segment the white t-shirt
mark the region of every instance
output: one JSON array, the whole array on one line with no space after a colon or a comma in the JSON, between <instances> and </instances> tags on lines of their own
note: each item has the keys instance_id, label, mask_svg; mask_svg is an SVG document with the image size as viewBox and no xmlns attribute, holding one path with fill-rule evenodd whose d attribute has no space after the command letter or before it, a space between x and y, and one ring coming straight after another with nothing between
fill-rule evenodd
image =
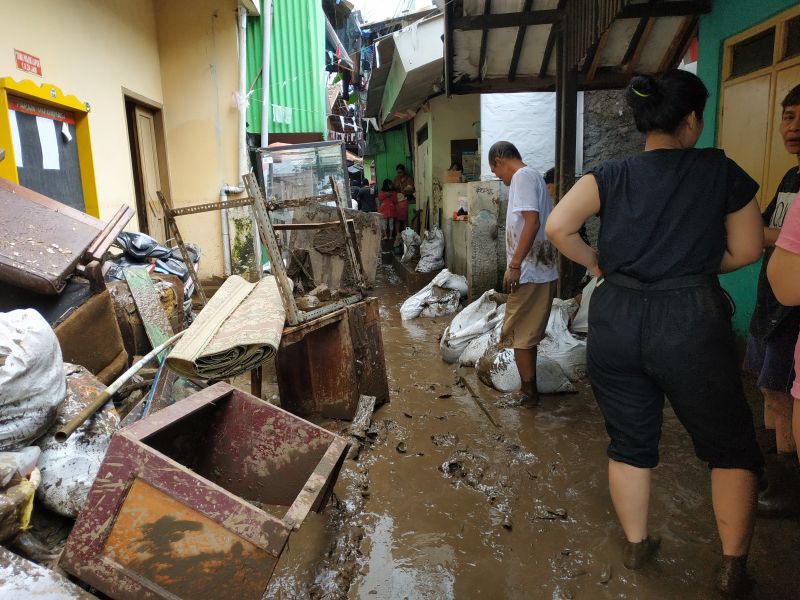
<instances>
[{"instance_id":1,"label":"white t-shirt","mask_svg":"<svg viewBox=\"0 0 800 600\"><path fill-rule=\"evenodd\" d=\"M524 223L523 211L535 211L539 213L539 228L530 251L521 264L520 283L545 283L558 279L558 252L545 235L545 225L553 206L542 175L530 166L526 166L516 171L511 180L506 221L506 239L507 261L510 262L515 252Z\"/></svg>"}]
</instances>

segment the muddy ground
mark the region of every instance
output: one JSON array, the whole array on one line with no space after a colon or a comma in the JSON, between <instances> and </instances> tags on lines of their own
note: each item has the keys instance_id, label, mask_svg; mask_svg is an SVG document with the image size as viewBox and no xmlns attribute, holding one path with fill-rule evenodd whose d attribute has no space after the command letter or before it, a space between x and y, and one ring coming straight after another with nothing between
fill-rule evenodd
<instances>
[{"instance_id":1,"label":"muddy ground","mask_svg":"<svg viewBox=\"0 0 800 600\"><path fill-rule=\"evenodd\" d=\"M621 564L622 534L613 514L606 483L606 434L587 382L580 382L578 394L546 397L535 411L516 406L511 396L500 394L479 383L473 369L458 369L441 361L437 341L450 319L420 319L402 324L398 310L407 293L388 267L384 267L375 294L381 297L384 345L392 402L377 409L369 440L356 459L347 460L335 489L335 498L321 515L312 514L291 538L273 577L267 597L282 598L422 599L475 598L588 598L699 599L714 598L712 583L720 552L711 508L708 469L695 458L688 437L667 407L661 447L662 462L654 474L650 530L664 539L656 561L637 573L626 570ZM776 600L797 598L796 582L800 569L800 523L788 520L759 520L751 553L750 568L758 581L753 598ZM480 395L501 427L494 427L467 392L455 383L461 373ZM342 424L326 423L328 427L341 429Z\"/></svg>"}]
</instances>

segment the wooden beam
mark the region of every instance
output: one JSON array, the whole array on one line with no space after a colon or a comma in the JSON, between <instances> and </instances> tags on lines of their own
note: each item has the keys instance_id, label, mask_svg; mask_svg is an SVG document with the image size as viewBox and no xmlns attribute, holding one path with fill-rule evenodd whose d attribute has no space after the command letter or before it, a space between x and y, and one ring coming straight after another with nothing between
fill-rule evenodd
<instances>
[{"instance_id":1,"label":"wooden beam","mask_svg":"<svg viewBox=\"0 0 800 600\"><path fill-rule=\"evenodd\" d=\"M506 77L489 78L479 81L454 82L451 92L455 95L482 93L554 92L556 79L553 75L542 78L535 76L518 77L512 83ZM592 80L588 80L585 74L578 73L577 83L579 91L611 89L622 89L628 84L629 80L618 68L599 68Z\"/></svg>"},{"instance_id":2,"label":"wooden beam","mask_svg":"<svg viewBox=\"0 0 800 600\"><path fill-rule=\"evenodd\" d=\"M527 28L527 26L520 26L518 30L517 35L509 68L508 77L509 81L513 81L516 77L516 72L518 67L519 59ZM534 0L525 0L523 8L523 14L529 14Z\"/></svg>"},{"instance_id":3,"label":"wooden beam","mask_svg":"<svg viewBox=\"0 0 800 600\"><path fill-rule=\"evenodd\" d=\"M502 13L496 14L463 16L454 18L451 28L464 31L501 28L520 27L535 25L551 24L560 20L563 12L557 9L548 9L522 13Z\"/></svg>"},{"instance_id":4,"label":"wooden beam","mask_svg":"<svg viewBox=\"0 0 800 600\"><path fill-rule=\"evenodd\" d=\"M594 78L601 61L604 48L607 42L611 28L609 27L601 36L596 45L592 59L586 72L586 78L590 81Z\"/></svg>"},{"instance_id":5,"label":"wooden beam","mask_svg":"<svg viewBox=\"0 0 800 600\"><path fill-rule=\"evenodd\" d=\"M485 66L488 35L489 31L488 28L484 28L482 32L478 71L478 78L483 81ZM484 0L484 15L489 15L491 12L491 6L492 0Z\"/></svg>"},{"instance_id":6,"label":"wooden beam","mask_svg":"<svg viewBox=\"0 0 800 600\"><path fill-rule=\"evenodd\" d=\"M679 16L693 16L707 13L711 11L711 0L671 0L665 2L641 4L628 4L619 14L616 18L618 19L670 17Z\"/></svg>"},{"instance_id":7,"label":"wooden beam","mask_svg":"<svg viewBox=\"0 0 800 600\"><path fill-rule=\"evenodd\" d=\"M457 0L454 2L448 2L445 7L444 38L444 77L445 93L448 98L452 94L453 66L455 48L453 42L453 32L454 28L452 25L456 19L456 15L460 16L463 15L463 0Z\"/></svg>"},{"instance_id":8,"label":"wooden beam","mask_svg":"<svg viewBox=\"0 0 800 600\"><path fill-rule=\"evenodd\" d=\"M540 68L539 77L542 78L546 77L550 64L553 50L555 43L557 30L560 24L553 24L550 30L544 52L542 64ZM559 0L557 7L558 10L562 10L567 0Z\"/></svg>"},{"instance_id":9,"label":"wooden beam","mask_svg":"<svg viewBox=\"0 0 800 600\"><path fill-rule=\"evenodd\" d=\"M636 68L644 48L652 31L656 19L651 17L641 19L624 58L622 62L626 76L630 76Z\"/></svg>"},{"instance_id":10,"label":"wooden beam","mask_svg":"<svg viewBox=\"0 0 800 600\"><path fill-rule=\"evenodd\" d=\"M664 55L658 69L661 72L676 67L689 45L696 30L699 19L695 16L690 16L685 18L679 27L670 45Z\"/></svg>"}]
</instances>

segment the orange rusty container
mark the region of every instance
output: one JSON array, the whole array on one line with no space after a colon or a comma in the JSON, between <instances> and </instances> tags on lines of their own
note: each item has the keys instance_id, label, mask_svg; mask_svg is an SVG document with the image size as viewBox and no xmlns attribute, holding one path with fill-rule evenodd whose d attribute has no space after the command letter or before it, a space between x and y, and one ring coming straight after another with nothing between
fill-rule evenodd
<instances>
[{"instance_id":1,"label":"orange rusty container","mask_svg":"<svg viewBox=\"0 0 800 600\"><path fill-rule=\"evenodd\" d=\"M87 501L68 540L59 566L114 599L261 599L291 532L299 527L310 510L322 510L348 449L346 440L237 389L220 382L158 412L119 432L113 439Z\"/></svg>"}]
</instances>

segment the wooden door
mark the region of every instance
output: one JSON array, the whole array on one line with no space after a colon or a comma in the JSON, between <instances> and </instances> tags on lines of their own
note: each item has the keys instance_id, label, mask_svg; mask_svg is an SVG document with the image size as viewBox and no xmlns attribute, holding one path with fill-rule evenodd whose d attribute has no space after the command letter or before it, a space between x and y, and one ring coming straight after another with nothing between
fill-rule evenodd
<instances>
[{"instance_id":1,"label":"wooden door","mask_svg":"<svg viewBox=\"0 0 800 600\"><path fill-rule=\"evenodd\" d=\"M777 187L785 173L792 167L797 168L797 156L787 153L779 129L782 116L782 109L781 102L789 91L800 82L800 65L796 64L778 71L775 76L776 82L776 88L774 96L774 115L772 121L772 132L769 149L767 172L764 184L764 207L771 201Z\"/></svg>"},{"instance_id":2,"label":"wooden door","mask_svg":"<svg viewBox=\"0 0 800 600\"><path fill-rule=\"evenodd\" d=\"M725 86L722 91L722 120L720 128L720 145L727 155L741 166L760 186L757 198L763 210L771 197L770 192L764 190L765 178L765 159L768 145L771 74L764 75Z\"/></svg>"},{"instance_id":3,"label":"wooden door","mask_svg":"<svg viewBox=\"0 0 800 600\"><path fill-rule=\"evenodd\" d=\"M142 228L149 235L162 244L167 240L165 219L156 192L161 189L161 179L158 158L157 144L154 113L146 108L136 105L133 109L134 137L135 154L134 158L138 163L139 191L141 196L140 201L140 209L144 209L144 219L140 219Z\"/></svg>"}]
</instances>

